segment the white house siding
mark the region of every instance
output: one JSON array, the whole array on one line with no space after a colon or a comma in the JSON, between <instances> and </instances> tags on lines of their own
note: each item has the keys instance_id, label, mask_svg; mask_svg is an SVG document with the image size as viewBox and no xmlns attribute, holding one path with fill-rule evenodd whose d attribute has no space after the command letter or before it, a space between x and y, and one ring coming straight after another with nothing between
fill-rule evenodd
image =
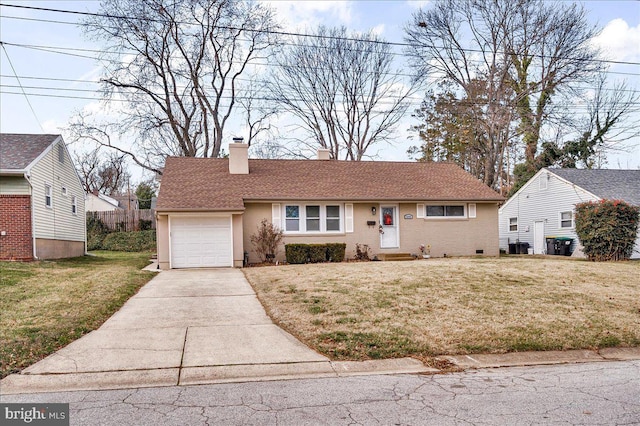
<instances>
[{"instance_id":1,"label":"white house siding","mask_svg":"<svg viewBox=\"0 0 640 426\"><path fill-rule=\"evenodd\" d=\"M34 221L34 238L75 241L85 241L86 220L85 215L85 199L84 192L68 152L65 146L64 153L64 163L60 162L58 158L58 145L63 141L56 144L30 169L30 178L32 189L32 197ZM52 209L45 206L45 184L52 184ZM72 200L74 195L76 197L77 205L77 214L72 214ZM67 195L62 194L62 187L67 187Z\"/></svg>"},{"instance_id":2,"label":"white house siding","mask_svg":"<svg viewBox=\"0 0 640 426\"><path fill-rule=\"evenodd\" d=\"M0 178L0 194L7 195L30 195L30 188L28 183L24 177L18 176L4 176Z\"/></svg>"},{"instance_id":3,"label":"white house siding","mask_svg":"<svg viewBox=\"0 0 640 426\"><path fill-rule=\"evenodd\" d=\"M508 251L508 243L523 242L529 243L532 248L534 243L534 223L538 221L544 221L544 236L569 237L575 240L572 248L576 248L577 236L574 228L560 228L560 212L569 211L574 211L575 205L582 202L595 201L599 198L568 182L559 178L545 169L542 169L524 186L499 209L499 224L500 248ZM518 232L509 232L509 218L518 217ZM546 189L540 189L540 183L542 179L547 181Z\"/></svg>"},{"instance_id":4,"label":"white house siding","mask_svg":"<svg viewBox=\"0 0 640 426\"><path fill-rule=\"evenodd\" d=\"M106 201L91 193L89 193L86 198L85 207L87 212L100 212L105 211L124 210Z\"/></svg>"}]
</instances>

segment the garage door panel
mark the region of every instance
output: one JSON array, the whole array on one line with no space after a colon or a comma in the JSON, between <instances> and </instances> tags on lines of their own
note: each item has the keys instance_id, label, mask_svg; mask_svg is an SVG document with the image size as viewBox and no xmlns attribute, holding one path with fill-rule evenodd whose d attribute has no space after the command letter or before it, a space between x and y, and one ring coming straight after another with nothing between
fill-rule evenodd
<instances>
[{"instance_id":1,"label":"garage door panel","mask_svg":"<svg viewBox=\"0 0 640 426\"><path fill-rule=\"evenodd\" d=\"M232 266L232 246L231 221L230 217L179 217L171 219L171 246L172 268L205 267L225 267Z\"/></svg>"}]
</instances>

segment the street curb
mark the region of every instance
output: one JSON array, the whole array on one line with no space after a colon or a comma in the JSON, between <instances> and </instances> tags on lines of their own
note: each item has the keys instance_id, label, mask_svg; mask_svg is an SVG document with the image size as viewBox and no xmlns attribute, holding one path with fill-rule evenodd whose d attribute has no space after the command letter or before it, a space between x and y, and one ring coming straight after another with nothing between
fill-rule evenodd
<instances>
[{"instance_id":1,"label":"street curb","mask_svg":"<svg viewBox=\"0 0 640 426\"><path fill-rule=\"evenodd\" d=\"M421 362L412 358L360 361L331 361L267 364L227 365L140 370L81 373L53 374L14 374L6 377L0 381L0 395L98 390L105 390L175 386L285 380L323 378L335 378L353 376L399 374L436 373L440 371L427 367Z\"/></svg>"},{"instance_id":2,"label":"street curb","mask_svg":"<svg viewBox=\"0 0 640 426\"><path fill-rule=\"evenodd\" d=\"M543 365L612 361L635 360L640 359L640 348L606 348L598 351L588 350L546 351L517 352L501 354L480 354L449 356L442 356L437 358L448 361L461 368L468 369L475 369Z\"/></svg>"}]
</instances>

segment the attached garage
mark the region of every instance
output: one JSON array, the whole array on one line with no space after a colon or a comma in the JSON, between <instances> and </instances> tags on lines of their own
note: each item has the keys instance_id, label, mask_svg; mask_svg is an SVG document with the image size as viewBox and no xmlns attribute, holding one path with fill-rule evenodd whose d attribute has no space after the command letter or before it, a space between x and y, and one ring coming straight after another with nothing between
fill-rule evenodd
<instances>
[{"instance_id":1,"label":"attached garage","mask_svg":"<svg viewBox=\"0 0 640 426\"><path fill-rule=\"evenodd\" d=\"M233 267L232 233L232 223L231 216L169 216L169 222L170 234L171 268Z\"/></svg>"}]
</instances>

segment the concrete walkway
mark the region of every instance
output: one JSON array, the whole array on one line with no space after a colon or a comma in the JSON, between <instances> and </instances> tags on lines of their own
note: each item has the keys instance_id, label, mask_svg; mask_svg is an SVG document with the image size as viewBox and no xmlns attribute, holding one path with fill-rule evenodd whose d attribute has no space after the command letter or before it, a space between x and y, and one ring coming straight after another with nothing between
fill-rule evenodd
<instances>
[{"instance_id":1,"label":"concrete walkway","mask_svg":"<svg viewBox=\"0 0 640 426\"><path fill-rule=\"evenodd\" d=\"M317 377L334 377L346 375L393 373L411 373L437 371L426 367L418 361L411 358L362 362L333 362L312 350L272 323L241 271L236 269L174 270L162 272L147 284L116 313L99 328L18 374L8 376L0 382L0 394L129 388Z\"/></svg>"}]
</instances>

